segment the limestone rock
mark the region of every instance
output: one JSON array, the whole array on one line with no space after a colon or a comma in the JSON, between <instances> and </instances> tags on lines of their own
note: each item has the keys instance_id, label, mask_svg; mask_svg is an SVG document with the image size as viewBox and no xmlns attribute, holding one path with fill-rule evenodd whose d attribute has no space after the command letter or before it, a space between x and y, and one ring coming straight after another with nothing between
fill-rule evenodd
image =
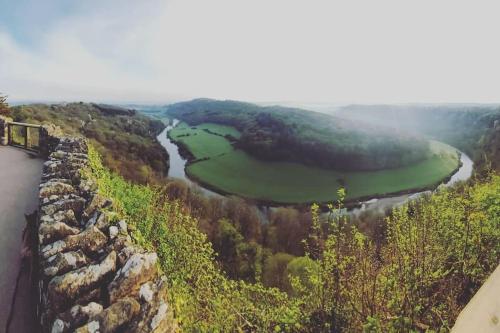
<instances>
[{"instance_id":1,"label":"limestone rock","mask_svg":"<svg viewBox=\"0 0 500 333\"><path fill-rule=\"evenodd\" d=\"M108 211L104 211L100 212L96 211L89 220L86 225L86 227L88 227L94 225L99 229L102 231L106 231L113 222L114 224L117 219L117 214L114 212Z\"/></svg>"},{"instance_id":2,"label":"limestone rock","mask_svg":"<svg viewBox=\"0 0 500 333\"><path fill-rule=\"evenodd\" d=\"M57 150L55 151L49 155L49 158L53 159L64 160L76 160L74 159L83 160L88 160L88 154L82 153L77 153L69 152L61 150Z\"/></svg>"},{"instance_id":3,"label":"limestone rock","mask_svg":"<svg viewBox=\"0 0 500 333\"><path fill-rule=\"evenodd\" d=\"M75 235L81 232L76 228L68 226L66 223L61 222L57 222L44 222L40 224L39 229L39 242L43 245L54 242L55 241L60 240L70 235Z\"/></svg>"},{"instance_id":4,"label":"limestone rock","mask_svg":"<svg viewBox=\"0 0 500 333\"><path fill-rule=\"evenodd\" d=\"M119 230L116 226L112 226L110 227L109 228L109 235L111 239L113 239L117 237L119 232Z\"/></svg>"},{"instance_id":5,"label":"limestone rock","mask_svg":"<svg viewBox=\"0 0 500 333\"><path fill-rule=\"evenodd\" d=\"M117 215L115 212L103 211L99 217L96 222L96 227L100 229L101 230L105 230L109 228L109 226L117 220Z\"/></svg>"},{"instance_id":6,"label":"limestone rock","mask_svg":"<svg viewBox=\"0 0 500 333\"><path fill-rule=\"evenodd\" d=\"M82 251L70 251L72 252L59 253L47 259L47 261L42 264L43 268L43 272L46 277L52 277L56 275L60 275L68 272L75 269L79 268L88 264L88 258L84 255Z\"/></svg>"},{"instance_id":7,"label":"limestone rock","mask_svg":"<svg viewBox=\"0 0 500 333\"><path fill-rule=\"evenodd\" d=\"M108 206L112 203L111 202L110 200L98 194L95 194L91 201L85 209L83 213L83 217L86 219L90 218L95 212L97 210Z\"/></svg>"},{"instance_id":8,"label":"limestone rock","mask_svg":"<svg viewBox=\"0 0 500 333\"><path fill-rule=\"evenodd\" d=\"M83 181L82 179L78 187L80 194L81 195L87 198L91 196L92 193L97 191L97 184L92 180L88 179L84 179Z\"/></svg>"},{"instance_id":9,"label":"limestone rock","mask_svg":"<svg viewBox=\"0 0 500 333\"><path fill-rule=\"evenodd\" d=\"M111 252L101 263L94 265L90 265L67 273L61 276L57 276L52 279L48 286L48 296L53 309L57 312L63 310L69 306L71 302L75 300L79 296L95 287L111 273L115 271L116 267L116 252Z\"/></svg>"},{"instance_id":10,"label":"limestone rock","mask_svg":"<svg viewBox=\"0 0 500 333\"><path fill-rule=\"evenodd\" d=\"M84 306L80 305L74 306L69 310L57 316L57 317L53 324L51 333L63 333L68 332L73 329L82 325L88 321L88 319L97 315L103 311L103 306L95 302L91 302Z\"/></svg>"},{"instance_id":11,"label":"limestone rock","mask_svg":"<svg viewBox=\"0 0 500 333\"><path fill-rule=\"evenodd\" d=\"M129 259L132 255L145 252L143 249L129 242L125 242L122 244L118 244L124 246L116 246L113 248L118 249L118 260L120 267L125 265L125 264ZM123 239L125 237L119 236L115 241L116 244L118 241Z\"/></svg>"},{"instance_id":12,"label":"limestone rock","mask_svg":"<svg viewBox=\"0 0 500 333\"><path fill-rule=\"evenodd\" d=\"M45 198L49 197L53 195L60 195L76 193L74 187L66 183L60 182L49 182L47 183L43 184L39 192L39 197L41 198Z\"/></svg>"},{"instance_id":13,"label":"limestone rock","mask_svg":"<svg viewBox=\"0 0 500 333\"><path fill-rule=\"evenodd\" d=\"M88 254L92 254L97 252L101 249L104 248L107 242L107 236L103 234L100 230L95 227L92 227L76 235L68 236L64 240L60 240L46 246L41 249L41 254L43 258L48 258L60 252L64 252L79 249Z\"/></svg>"},{"instance_id":14,"label":"limestone rock","mask_svg":"<svg viewBox=\"0 0 500 333\"><path fill-rule=\"evenodd\" d=\"M81 213L85 204L85 199L75 195L71 195L66 199L61 199L51 204L42 206L41 209L42 213L46 215L52 215L57 212L62 211L73 210L75 216L80 216Z\"/></svg>"},{"instance_id":15,"label":"limestone rock","mask_svg":"<svg viewBox=\"0 0 500 333\"><path fill-rule=\"evenodd\" d=\"M165 333L176 332L177 326L173 316L173 312L166 301L167 297L167 286L166 282L158 278L156 282L149 281L141 286L139 294L141 302L141 311L136 320L132 324L128 332L141 333Z\"/></svg>"},{"instance_id":16,"label":"limestone rock","mask_svg":"<svg viewBox=\"0 0 500 333\"><path fill-rule=\"evenodd\" d=\"M79 226L74 213L73 210L67 210L63 211L59 211L55 213L52 215L43 215L39 218L41 223L49 222L62 222L75 227Z\"/></svg>"},{"instance_id":17,"label":"limestone rock","mask_svg":"<svg viewBox=\"0 0 500 333\"><path fill-rule=\"evenodd\" d=\"M92 317L86 325L76 330L75 333L113 333L118 331L123 328L139 313L140 307L139 303L135 299L128 297L121 299L107 308L96 316ZM128 332L128 330L122 330Z\"/></svg>"},{"instance_id":18,"label":"limestone rock","mask_svg":"<svg viewBox=\"0 0 500 333\"><path fill-rule=\"evenodd\" d=\"M142 284L155 278L158 272L157 267L157 257L156 253L149 253L143 254L139 253L131 256L124 265L117 273L115 277L108 287L110 301L113 302L122 297L127 296L133 296L137 294Z\"/></svg>"}]
</instances>

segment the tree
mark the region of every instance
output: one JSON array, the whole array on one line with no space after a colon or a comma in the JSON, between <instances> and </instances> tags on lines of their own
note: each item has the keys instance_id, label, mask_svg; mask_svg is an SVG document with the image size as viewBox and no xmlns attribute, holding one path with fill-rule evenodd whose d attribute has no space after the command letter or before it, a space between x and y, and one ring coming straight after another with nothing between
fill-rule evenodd
<instances>
[{"instance_id":1,"label":"tree","mask_svg":"<svg viewBox=\"0 0 500 333\"><path fill-rule=\"evenodd\" d=\"M279 252L266 259L264 264L263 277L262 281L265 286L272 287L276 287L282 290L285 290L287 285L287 277L286 272L287 266L294 258L294 256L287 253Z\"/></svg>"},{"instance_id":2,"label":"tree","mask_svg":"<svg viewBox=\"0 0 500 333\"><path fill-rule=\"evenodd\" d=\"M9 106L7 102L7 96L0 93L0 116L6 116L10 115L10 110Z\"/></svg>"}]
</instances>

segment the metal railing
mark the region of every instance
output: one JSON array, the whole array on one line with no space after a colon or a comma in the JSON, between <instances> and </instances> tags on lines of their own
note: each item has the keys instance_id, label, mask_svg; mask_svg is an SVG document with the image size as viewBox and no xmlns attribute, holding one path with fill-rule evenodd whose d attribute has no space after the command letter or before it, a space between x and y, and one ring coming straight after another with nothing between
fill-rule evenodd
<instances>
[{"instance_id":1,"label":"metal railing","mask_svg":"<svg viewBox=\"0 0 500 333\"><path fill-rule=\"evenodd\" d=\"M10 145L26 149L31 151L38 152L40 151L40 136L41 126L39 125L23 123L13 122L7 123L8 137L8 145Z\"/></svg>"}]
</instances>

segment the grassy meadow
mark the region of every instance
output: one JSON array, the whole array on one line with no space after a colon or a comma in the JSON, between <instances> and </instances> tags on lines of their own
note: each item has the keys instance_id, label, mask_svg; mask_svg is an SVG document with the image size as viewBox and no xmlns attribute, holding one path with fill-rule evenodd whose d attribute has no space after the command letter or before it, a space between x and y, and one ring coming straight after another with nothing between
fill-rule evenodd
<instances>
[{"instance_id":1,"label":"grassy meadow","mask_svg":"<svg viewBox=\"0 0 500 333\"><path fill-rule=\"evenodd\" d=\"M459 161L455 148L436 141L431 141L432 156L424 161L405 167L375 171L366 171L346 172L313 167L291 162L273 162L259 160L239 149L234 149L226 135L238 138L240 133L232 127L206 123L191 127L181 122L170 134L172 139L183 142L197 159L186 168L189 176L208 186L217 190L249 198L282 203L295 203L324 202L336 199L336 191L341 185L347 188L347 199L379 195L432 186L450 175L458 166Z\"/></svg>"}]
</instances>

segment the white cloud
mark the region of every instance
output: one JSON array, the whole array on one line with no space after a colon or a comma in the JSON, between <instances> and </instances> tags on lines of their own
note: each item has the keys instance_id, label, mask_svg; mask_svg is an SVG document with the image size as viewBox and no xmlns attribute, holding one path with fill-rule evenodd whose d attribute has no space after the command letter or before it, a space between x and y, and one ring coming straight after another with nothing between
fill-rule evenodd
<instances>
[{"instance_id":1,"label":"white cloud","mask_svg":"<svg viewBox=\"0 0 500 333\"><path fill-rule=\"evenodd\" d=\"M166 2L112 2L112 6L95 4L80 8L79 12L53 22L35 46L26 47L15 40L6 32L0 33L0 89L15 98L66 100L165 100L184 97L208 97L253 100L276 100L342 102L500 102L500 93L496 83L500 75L500 47L496 39L500 26L497 1L480 1L430 0L412 1L390 0L371 1L295 0L174 0Z\"/></svg>"}]
</instances>

